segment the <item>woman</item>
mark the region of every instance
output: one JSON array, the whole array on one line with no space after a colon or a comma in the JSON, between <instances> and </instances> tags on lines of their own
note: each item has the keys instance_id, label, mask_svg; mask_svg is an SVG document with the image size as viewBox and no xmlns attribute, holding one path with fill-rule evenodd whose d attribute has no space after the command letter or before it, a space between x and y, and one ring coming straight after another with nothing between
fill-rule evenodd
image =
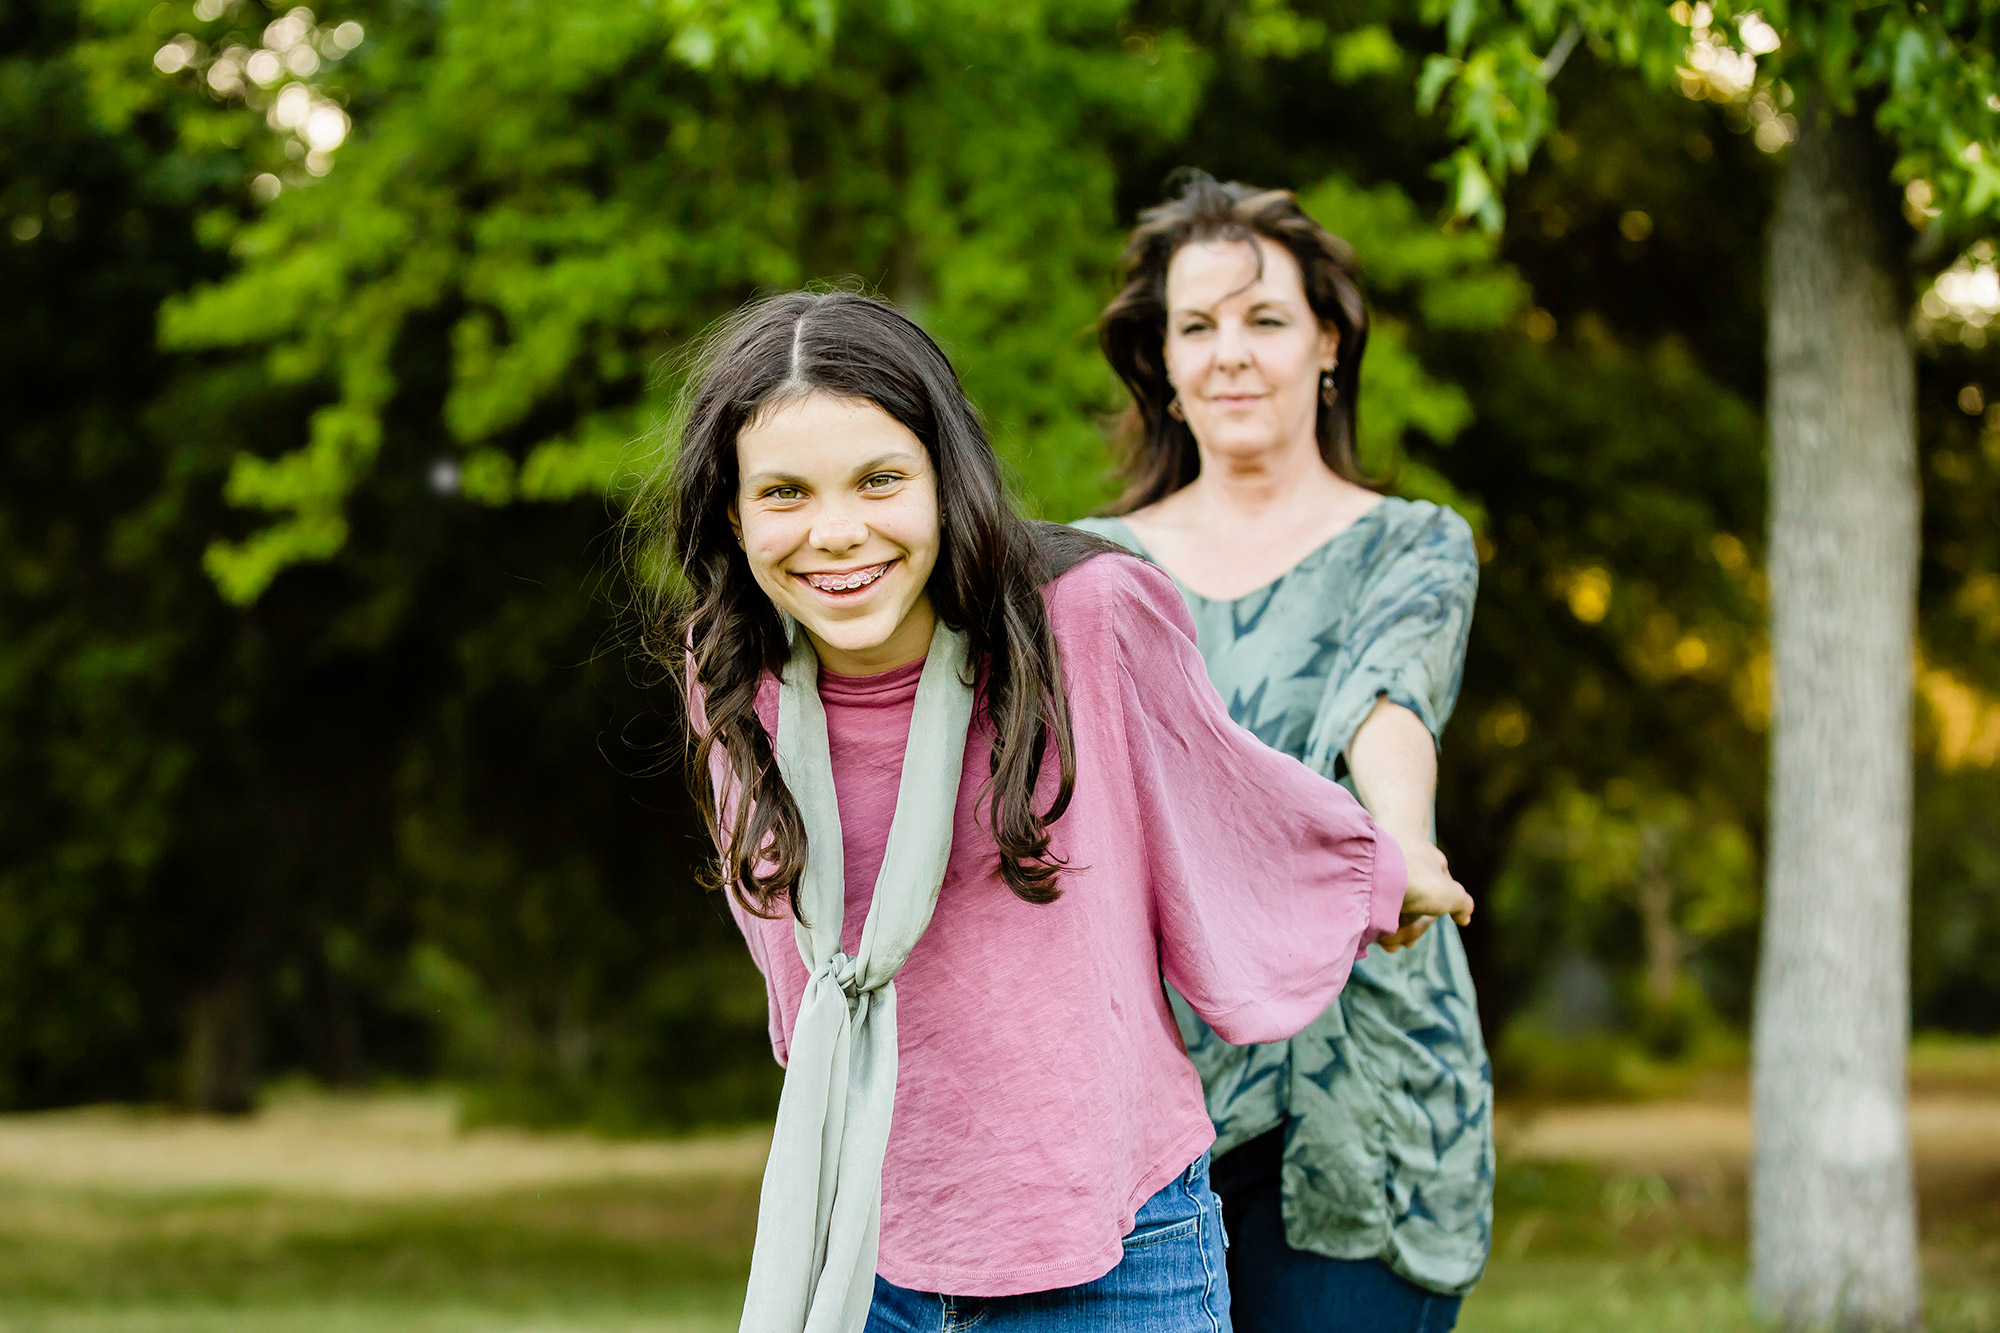
<instances>
[{"instance_id":1,"label":"woman","mask_svg":"<svg viewBox=\"0 0 2000 1333\"><path fill-rule=\"evenodd\" d=\"M1356 464L1354 410L1369 321L1348 247L1308 218L1288 192L1261 191L1191 172L1174 198L1145 214L1123 254L1125 285L1101 320L1102 348L1130 391L1128 488L1111 517L1079 524L1121 542L1173 575L1196 622L1201 653L1233 717L1271 746L1348 785L1408 855L1410 883L1431 892L1450 878L1432 838L1436 740L1455 701L1478 573L1471 533L1459 516L1431 504L1384 498ZM1450 1329L1489 1251L1493 1163L1490 1076L1461 942L1451 922L1415 922L1363 956L1338 1001L1301 1033L1279 1044L1236 1046L1184 1004L1175 1007L1218 1131L1213 1177L1224 1204L1237 1329L1245 1333L1322 1328L1397 1333Z\"/></svg>"},{"instance_id":2,"label":"woman","mask_svg":"<svg viewBox=\"0 0 2000 1333\"><path fill-rule=\"evenodd\" d=\"M1158 979L1162 971L1202 1019L1232 1041L1272 1041L1298 1029L1333 998L1358 951L1412 914L1470 910L1462 892L1405 895L1401 854L1343 791L1234 726L1207 681L1180 599L1164 576L1099 539L1024 522L1007 506L992 449L950 366L930 338L882 302L840 293L783 295L753 305L724 327L696 372L663 504L642 511L640 539L660 543L687 580L684 598L654 608L650 648L685 665L696 759L715 779L702 793L734 914L767 981L774 1051L788 1069L764 1185L743 1328L761 1333L949 1328L1219 1330L1229 1327L1221 1236L1205 1165L1212 1129Z\"/></svg>"}]
</instances>

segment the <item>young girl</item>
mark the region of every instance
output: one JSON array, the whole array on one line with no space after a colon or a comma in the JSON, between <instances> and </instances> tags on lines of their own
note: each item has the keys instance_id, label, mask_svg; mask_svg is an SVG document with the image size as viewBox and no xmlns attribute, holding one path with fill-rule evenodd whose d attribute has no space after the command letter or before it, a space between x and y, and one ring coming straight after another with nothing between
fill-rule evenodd
<instances>
[{"instance_id":1,"label":"young girl","mask_svg":"<svg viewBox=\"0 0 2000 1333\"><path fill-rule=\"evenodd\" d=\"M742 1326L760 1333L879 1330L1225 1330L1229 1324L1220 1227L1205 1168L1213 1132L1161 986L1162 975L1227 1040L1274 1041L1300 1029L1337 994L1358 951L1411 915L1470 914L1469 898L1406 899L1402 855L1346 792L1234 726L1207 680L1184 605L1167 576L1089 536L1022 520L1007 505L993 451L945 356L925 334L883 302L841 292L776 296L745 309L719 332L695 375L663 505L641 511L641 539L662 541L688 586L651 618L650 650L667 661L684 654L696 755L715 783L701 792L736 917L768 985L773 1048L786 1070Z\"/></svg>"}]
</instances>

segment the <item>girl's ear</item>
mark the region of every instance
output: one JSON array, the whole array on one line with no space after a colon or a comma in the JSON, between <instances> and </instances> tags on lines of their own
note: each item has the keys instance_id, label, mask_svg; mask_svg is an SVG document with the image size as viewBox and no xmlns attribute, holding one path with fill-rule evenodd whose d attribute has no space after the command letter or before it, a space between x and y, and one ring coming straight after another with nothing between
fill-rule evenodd
<instances>
[{"instance_id":1,"label":"girl's ear","mask_svg":"<svg viewBox=\"0 0 2000 1333\"><path fill-rule=\"evenodd\" d=\"M732 499L727 508L727 517L739 547L743 547L743 532L740 517L736 503Z\"/></svg>"}]
</instances>

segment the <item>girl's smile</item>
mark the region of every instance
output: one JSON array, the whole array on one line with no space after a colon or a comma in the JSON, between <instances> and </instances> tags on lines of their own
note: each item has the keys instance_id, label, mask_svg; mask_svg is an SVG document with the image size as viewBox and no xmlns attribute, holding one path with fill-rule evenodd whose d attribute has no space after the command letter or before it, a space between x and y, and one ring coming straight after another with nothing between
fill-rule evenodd
<instances>
[{"instance_id":1,"label":"girl's smile","mask_svg":"<svg viewBox=\"0 0 2000 1333\"><path fill-rule=\"evenodd\" d=\"M838 572L815 572L794 574L827 597L842 602L858 599L859 594L872 586L886 574L895 562L885 562L862 568Z\"/></svg>"},{"instance_id":2,"label":"girl's smile","mask_svg":"<svg viewBox=\"0 0 2000 1333\"><path fill-rule=\"evenodd\" d=\"M904 426L874 403L815 392L764 411L737 435L739 487L730 513L754 578L775 606L805 627L825 668L844 675L871 675L921 659L927 652L935 619L925 590L941 543L935 474L925 445Z\"/></svg>"}]
</instances>

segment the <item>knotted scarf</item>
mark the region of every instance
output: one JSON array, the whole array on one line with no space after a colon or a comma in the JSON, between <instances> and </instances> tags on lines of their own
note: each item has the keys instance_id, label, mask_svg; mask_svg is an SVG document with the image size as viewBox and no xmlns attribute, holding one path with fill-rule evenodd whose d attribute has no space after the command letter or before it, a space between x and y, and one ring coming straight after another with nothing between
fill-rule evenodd
<instances>
[{"instance_id":1,"label":"knotted scarf","mask_svg":"<svg viewBox=\"0 0 2000 1333\"><path fill-rule=\"evenodd\" d=\"M843 849L824 709L817 688L818 661L806 633L794 629L792 654L781 681L775 758L802 817L808 847L799 890L803 918L794 933L809 976L794 1029L769 1160L765 1172L741 1333L862 1333L871 1303L879 1240L881 1177L897 1082L898 1054L894 977L929 924L947 865L963 757L973 707L966 636L938 622L919 681L893 819L873 898L855 957L842 952L845 894Z\"/></svg>"}]
</instances>

